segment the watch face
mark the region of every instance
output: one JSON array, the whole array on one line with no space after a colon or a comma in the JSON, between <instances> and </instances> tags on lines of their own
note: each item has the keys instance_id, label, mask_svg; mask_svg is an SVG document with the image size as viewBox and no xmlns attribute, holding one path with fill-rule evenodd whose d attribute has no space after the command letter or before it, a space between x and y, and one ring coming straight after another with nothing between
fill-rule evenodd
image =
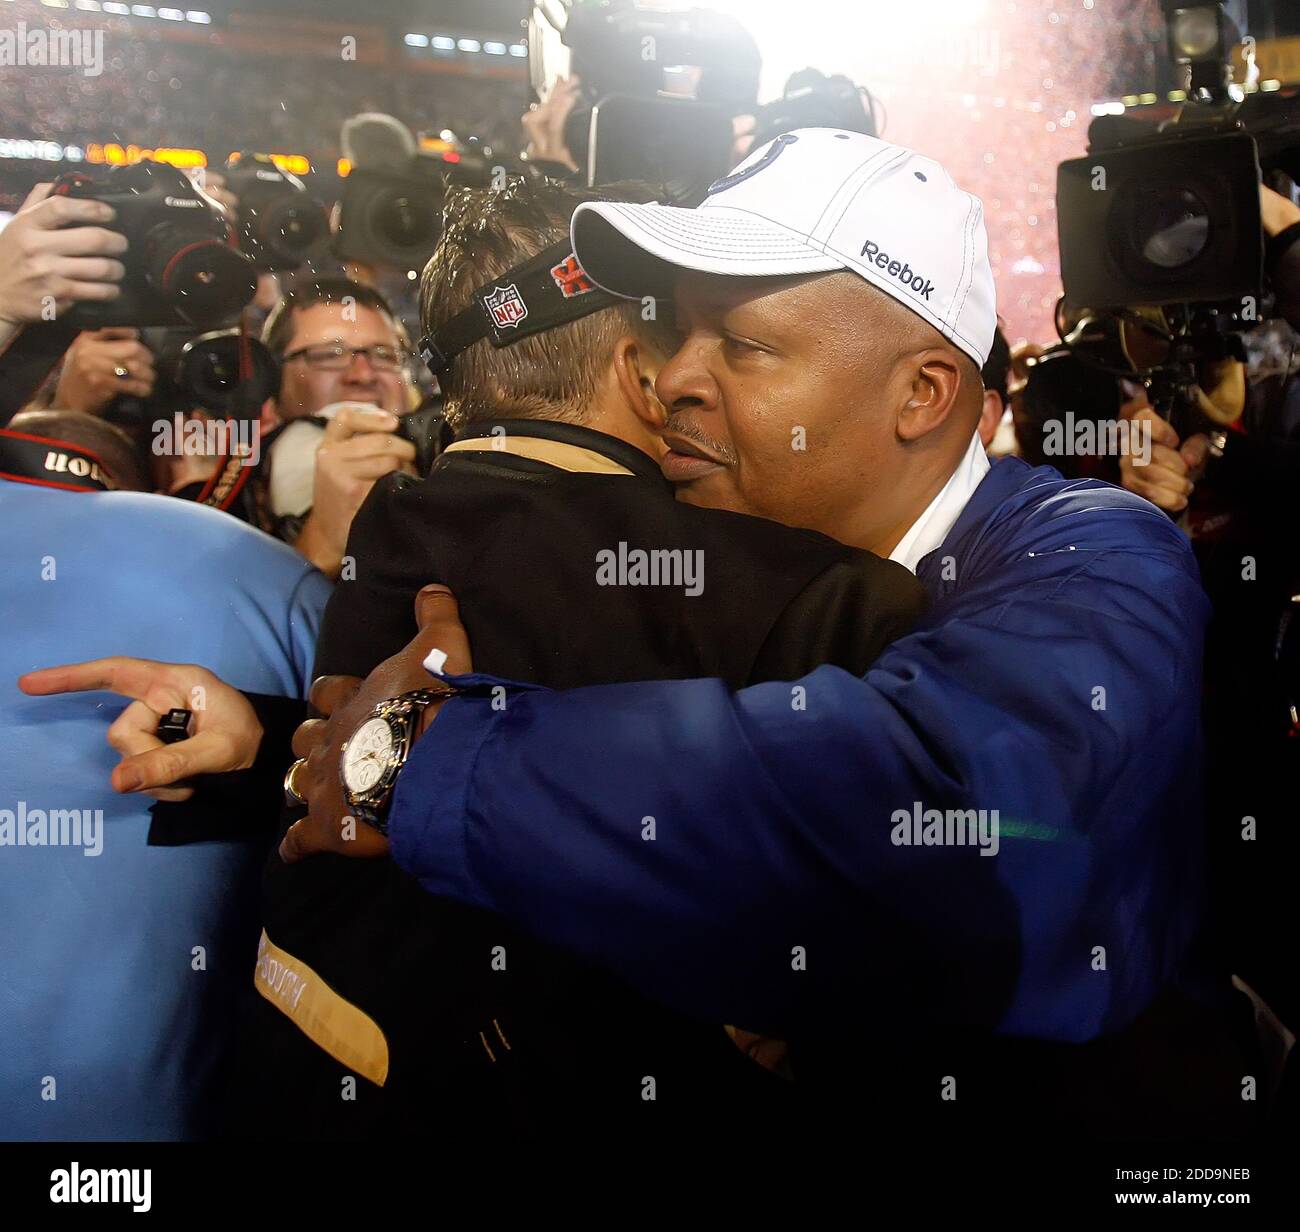
<instances>
[{"instance_id":1,"label":"watch face","mask_svg":"<svg viewBox=\"0 0 1300 1232\"><path fill-rule=\"evenodd\" d=\"M364 795L378 785L391 765L394 752L395 740L392 729L385 719L376 717L368 720L351 737L343 754L342 775L344 786L352 795Z\"/></svg>"}]
</instances>

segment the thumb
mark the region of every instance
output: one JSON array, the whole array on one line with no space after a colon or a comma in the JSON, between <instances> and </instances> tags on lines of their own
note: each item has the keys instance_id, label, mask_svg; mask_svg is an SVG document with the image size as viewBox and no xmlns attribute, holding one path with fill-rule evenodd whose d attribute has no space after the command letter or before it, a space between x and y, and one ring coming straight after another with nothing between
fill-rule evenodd
<instances>
[{"instance_id":1,"label":"thumb","mask_svg":"<svg viewBox=\"0 0 1300 1232\"><path fill-rule=\"evenodd\" d=\"M400 423L396 416L379 408L346 405L339 408L328 421L324 430L324 439L332 443L344 441L358 435L374 432L393 432Z\"/></svg>"},{"instance_id":2,"label":"thumb","mask_svg":"<svg viewBox=\"0 0 1300 1232\"><path fill-rule=\"evenodd\" d=\"M213 733L201 733L173 745L165 745L122 759L111 775L111 784L118 792L129 792L169 786L201 774L224 772L228 767L221 762L228 753L227 745Z\"/></svg>"},{"instance_id":3,"label":"thumb","mask_svg":"<svg viewBox=\"0 0 1300 1232\"><path fill-rule=\"evenodd\" d=\"M417 595L415 602L415 615L420 631L415 640L424 656L437 649L444 657L442 665L434 670L450 674L463 674L472 670L472 660L467 635L460 619L457 601L448 587L435 584L424 587Z\"/></svg>"},{"instance_id":4,"label":"thumb","mask_svg":"<svg viewBox=\"0 0 1300 1232\"><path fill-rule=\"evenodd\" d=\"M1208 456L1209 440L1205 435L1197 434L1188 439L1181 447L1180 453L1190 472L1195 476L1205 465Z\"/></svg>"},{"instance_id":5,"label":"thumb","mask_svg":"<svg viewBox=\"0 0 1300 1232\"><path fill-rule=\"evenodd\" d=\"M282 839L278 854L285 863L294 863L312 854L325 848L312 840L312 835L309 817L303 817L289 827Z\"/></svg>"}]
</instances>

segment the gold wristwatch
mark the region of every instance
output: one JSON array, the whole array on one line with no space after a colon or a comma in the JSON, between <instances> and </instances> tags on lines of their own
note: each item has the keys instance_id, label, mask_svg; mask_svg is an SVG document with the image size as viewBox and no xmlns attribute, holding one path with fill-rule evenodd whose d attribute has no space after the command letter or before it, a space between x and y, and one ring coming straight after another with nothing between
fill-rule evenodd
<instances>
[{"instance_id":1,"label":"gold wristwatch","mask_svg":"<svg viewBox=\"0 0 1300 1232\"><path fill-rule=\"evenodd\" d=\"M395 781L409 754L417 724L426 707L460 692L449 687L417 689L379 703L348 739L341 749L339 772L346 800L356 816L382 833L387 833L386 818Z\"/></svg>"}]
</instances>

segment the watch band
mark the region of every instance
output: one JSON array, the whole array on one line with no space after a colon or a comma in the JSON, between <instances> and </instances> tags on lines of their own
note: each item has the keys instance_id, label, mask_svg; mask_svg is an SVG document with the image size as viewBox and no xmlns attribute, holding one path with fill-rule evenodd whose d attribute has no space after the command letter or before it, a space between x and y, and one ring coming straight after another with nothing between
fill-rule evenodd
<instances>
[{"instance_id":1,"label":"watch band","mask_svg":"<svg viewBox=\"0 0 1300 1232\"><path fill-rule=\"evenodd\" d=\"M424 688L409 691L376 705L370 717L386 717L391 714L402 714L409 713L417 708L422 709L435 702L457 694L461 691L449 685L440 689Z\"/></svg>"}]
</instances>

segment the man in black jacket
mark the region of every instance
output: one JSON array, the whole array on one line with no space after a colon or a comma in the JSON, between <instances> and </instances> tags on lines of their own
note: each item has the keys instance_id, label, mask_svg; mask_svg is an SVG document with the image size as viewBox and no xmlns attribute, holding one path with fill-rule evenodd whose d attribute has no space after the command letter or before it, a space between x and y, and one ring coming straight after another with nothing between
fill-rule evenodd
<instances>
[{"instance_id":1,"label":"man in black jacket","mask_svg":"<svg viewBox=\"0 0 1300 1232\"><path fill-rule=\"evenodd\" d=\"M428 582L446 582L458 595L478 661L487 671L553 688L667 678L720 677L730 686L794 679L823 663L861 674L888 642L909 628L924 605L922 588L905 568L816 534L752 517L677 503L659 468L665 412L653 394L653 376L675 344L658 305L618 302L591 287L566 248L570 215L580 196L556 187L463 195L422 285L422 316L457 438L423 482L395 474L380 481L354 521L339 583L325 616L315 673L365 676L415 635L414 596ZM687 1021L638 997L612 979L518 934L496 916L432 898L390 861L355 861L329 856L291 866L273 856L265 878L265 910L246 1081L241 1083L234 1131L279 1136L369 1137L430 1132L431 1118L451 1118L464 1131L540 1134L561 1121L598 1114L601 1127L680 1128L780 1106L784 1085L742 1056L718 1025ZM671 841L629 800L642 841ZM674 440L674 452L689 457L696 444ZM790 688L792 710L801 709L801 688Z\"/></svg>"}]
</instances>

